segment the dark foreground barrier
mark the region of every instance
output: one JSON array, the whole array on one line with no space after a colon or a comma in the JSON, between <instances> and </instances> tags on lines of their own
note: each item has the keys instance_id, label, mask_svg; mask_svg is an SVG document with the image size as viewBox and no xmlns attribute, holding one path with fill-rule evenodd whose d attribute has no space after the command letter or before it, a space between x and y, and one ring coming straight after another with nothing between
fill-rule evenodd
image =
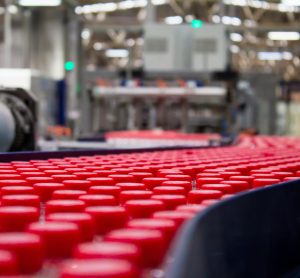
<instances>
[{"instance_id":1,"label":"dark foreground barrier","mask_svg":"<svg viewBox=\"0 0 300 278\"><path fill-rule=\"evenodd\" d=\"M214 206L191 221L183 230L174 249L174 259L167 272L167 278L213 278L256 277L300 277L300 180L265 188L240 195Z\"/></svg>"}]
</instances>

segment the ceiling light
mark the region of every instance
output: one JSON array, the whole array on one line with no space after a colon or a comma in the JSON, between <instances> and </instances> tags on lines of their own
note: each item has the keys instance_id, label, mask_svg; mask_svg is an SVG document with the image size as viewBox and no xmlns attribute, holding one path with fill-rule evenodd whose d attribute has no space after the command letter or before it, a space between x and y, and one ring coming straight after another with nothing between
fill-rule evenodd
<instances>
[{"instance_id":1,"label":"ceiling light","mask_svg":"<svg viewBox=\"0 0 300 278\"><path fill-rule=\"evenodd\" d=\"M124 49L107 49L105 53L106 57L111 58L124 58L128 57L129 53L128 50Z\"/></svg>"},{"instance_id":2,"label":"ceiling light","mask_svg":"<svg viewBox=\"0 0 300 278\"><path fill-rule=\"evenodd\" d=\"M10 5L7 7L7 11L11 14L17 14L18 10L18 7L15 5Z\"/></svg>"},{"instance_id":3,"label":"ceiling light","mask_svg":"<svg viewBox=\"0 0 300 278\"><path fill-rule=\"evenodd\" d=\"M258 54L258 58L259 60L274 61L288 60L292 60L293 58L293 54L289 52L259 52Z\"/></svg>"},{"instance_id":4,"label":"ceiling light","mask_svg":"<svg viewBox=\"0 0 300 278\"><path fill-rule=\"evenodd\" d=\"M91 36L91 31L88 29L83 29L81 33L81 38L85 40L89 40Z\"/></svg>"},{"instance_id":5,"label":"ceiling light","mask_svg":"<svg viewBox=\"0 0 300 278\"><path fill-rule=\"evenodd\" d=\"M282 0L282 2L281 0L282 4L288 5L291 6L300 6L300 0Z\"/></svg>"},{"instance_id":6,"label":"ceiling light","mask_svg":"<svg viewBox=\"0 0 300 278\"><path fill-rule=\"evenodd\" d=\"M182 23L183 22L183 18L180 16L169 16L171 17L166 17L164 20L165 23L171 25L177 25Z\"/></svg>"},{"instance_id":7,"label":"ceiling light","mask_svg":"<svg viewBox=\"0 0 300 278\"><path fill-rule=\"evenodd\" d=\"M272 40L283 40L287 41L287 40L291 41L298 40L300 39L300 33L298 32L269 32L268 34L268 38Z\"/></svg>"},{"instance_id":8,"label":"ceiling light","mask_svg":"<svg viewBox=\"0 0 300 278\"><path fill-rule=\"evenodd\" d=\"M230 39L235 42L241 42L243 40L243 36L241 34L237 33L231 33L230 35Z\"/></svg>"},{"instance_id":9,"label":"ceiling light","mask_svg":"<svg viewBox=\"0 0 300 278\"><path fill-rule=\"evenodd\" d=\"M99 51L103 49L104 49L104 44L100 42L95 42L93 46L94 50Z\"/></svg>"},{"instance_id":10,"label":"ceiling light","mask_svg":"<svg viewBox=\"0 0 300 278\"><path fill-rule=\"evenodd\" d=\"M18 2L20 6L29 6L44 7L48 7L52 6L52 7L61 5L62 1L60 0L19 0L19 2Z\"/></svg>"}]
</instances>

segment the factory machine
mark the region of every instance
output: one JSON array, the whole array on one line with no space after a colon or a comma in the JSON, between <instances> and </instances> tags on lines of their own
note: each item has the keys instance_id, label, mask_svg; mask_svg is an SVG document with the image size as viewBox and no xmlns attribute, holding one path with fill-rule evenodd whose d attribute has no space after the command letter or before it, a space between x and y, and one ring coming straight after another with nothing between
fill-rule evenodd
<instances>
[{"instance_id":1,"label":"factory machine","mask_svg":"<svg viewBox=\"0 0 300 278\"><path fill-rule=\"evenodd\" d=\"M27 91L20 89L0 88L0 152L17 151L31 151L35 149L37 121L37 103L35 97Z\"/></svg>"}]
</instances>

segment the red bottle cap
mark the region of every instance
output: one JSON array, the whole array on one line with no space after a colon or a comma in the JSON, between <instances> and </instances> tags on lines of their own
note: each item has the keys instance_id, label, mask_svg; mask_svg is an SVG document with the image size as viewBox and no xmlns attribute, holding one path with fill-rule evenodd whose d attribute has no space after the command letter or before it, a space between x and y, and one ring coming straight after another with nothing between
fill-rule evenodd
<instances>
[{"instance_id":1,"label":"red bottle cap","mask_svg":"<svg viewBox=\"0 0 300 278\"><path fill-rule=\"evenodd\" d=\"M220 175L218 171L218 173L206 172L202 172L204 173L197 174L196 178L198 179L201 178L222 178L221 173ZM212 171L211 169L210 171Z\"/></svg>"},{"instance_id":2,"label":"red bottle cap","mask_svg":"<svg viewBox=\"0 0 300 278\"><path fill-rule=\"evenodd\" d=\"M233 189L231 185L227 184L205 184L201 186L201 189L206 190L218 190L222 192L224 194L231 194L233 193Z\"/></svg>"},{"instance_id":3,"label":"red bottle cap","mask_svg":"<svg viewBox=\"0 0 300 278\"><path fill-rule=\"evenodd\" d=\"M117 206L98 206L94 207L88 207L84 210L92 216L95 222L96 228L96 233L102 235L112 230L124 227L128 219L128 215L125 209L121 207Z\"/></svg>"},{"instance_id":4,"label":"red bottle cap","mask_svg":"<svg viewBox=\"0 0 300 278\"><path fill-rule=\"evenodd\" d=\"M127 182L123 182L121 183L117 183L116 186L119 186L121 191L134 190L146 190L146 186L142 183Z\"/></svg>"},{"instance_id":5,"label":"red bottle cap","mask_svg":"<svg viewBox=\"0 0 300 278\"><path fill-rule=\"evenodd\" d=\"M217 184L225 180L222 179L224 178L218 178L209 177L205 178L200 178L196 179L196 184L198 189L200 189L203 184Z\"/></svg>"},{"instance_id":6,"label":"red bottle cap","mask_svg":"<svg viewBox=\"0 0 300 278\"><path fill-rule=\"evenodd\" d=\"M136 181L138 182L142 182L144 178L154 177L153 176L153 174L149 172L130 172L129 174L135 177Z\"/></svg>"},{"instance_id":7,"label":"red bottle cap","mask_svg":"<svg viewBox=\"0 0 300 278\"><path fill-rule=\"evenodd\" d=\"M36 171L37 172L20 172L19 175L20 175L24 178L35 177L47 177L47 176L44 172L40 172Z\"/></svg>"},{"instance_id":8,"label":"red bottle cap","mask_svg":"<svg viewBox=\"0 0 300 278\"><path fill-rule=\"evenodd\" d=\"M60 273L59 277L62 278L139 278L139 273L135 266L134 266L129 262L124 260L110 259L90 259L88 260L73 260L63 263L60 269Z\"/></svg>"},{"instance_id":9,"label":"red bottle cap","mask_svg":"<svg viewBox=\"0 0 300 278\"><path fill-rule=\"evenodd\" d=\"M0 175L5 174L18 174L18 171L11 169L1 169L0 167Z\"/></svg>"},{"instance_id":10,"label":"red bottle cap","mask_svg":"<svg viewBox=\"0 0 300 278\"><path fill-rule=\"evenodd\" d=\"M161 231L166 241L167 245L171 242L176 232L177 227L175 222L174 220L164 219L133 219L128 222L127 225L128 228L152 230L156 230Z\"/></svg>"},{"instance_id":11,"label":"red bottle cap","mask_svg":"<svg viewBox=\"0 0 300 278\"><path fill-rule=\"evenodd\" d=\"M201 205L208 207L216 204L220 201L218 200L214 200L216 199L208 200L210 199L202 201Z\"/></svg>"},{"instance_id":12,"label":"red bottle cap","mask_svg":"<svg viewBox=\"0 0 300 278\"><path fill-rule=\"evenodd\" d=\"M164 194L170 195L174 195L172 194L179 195L186 195L186 191L184 187L176 186L158 186L153 189L153 193L157 195L166 195Z\"/></svg>"},{"instance_id":13,"label":"red bottle cap","mask_svg":"<svg viewBox=\"0 0 300 278\"><path fill-rule=\"evenodd\" d=\"M132 172L133 169L131 168L113 168L112 170L116 172L118 174L122 174L120 175L126 174L130 174L128 173Z\"/></svg>"},{"instance_id":14,"label":"red bottle cap","mask_svg":"<svg viewBox=\"0 0 300 278\"><path fill-rule=\"evenodd\" d=\"M187 212L196 214L201 212L207 208L206 206L193 204L194 205L182 205L177 207L176 210L177 211Z\"/></svg>"},{"instance_id":15,"label":"red bottle cap","mask_svg":"<svg viewBox=\"0 0 300 278\"><path fill-rule=\"evenodd\" d=\"M92 240L95 233L95 226L93 218L89 214L85 213L76 213L72 212L74 213L56 213L47 215L46 218L47 221L64 222L68 222L73 223L78 225L80 232L82 241L90 241Z\"/></svg>"},{"instance_id":16,"label":"red bottle cap","mask_svg":"<svg viewBox=\"0 0 300 278\"><path fill-rule=\"evenodd\" d=\"M165 207L165 209L170 210L174 210L177 206L181 205L186 204L187 201L185 195L154 195L150 198L154 200L159 200L163 202Z\"/></svg>"},{"instance_id":17,"label":"red bottle cap","mask_svg":"<svg viewBox=\"0 0 300 278\"><path fill-rule=\"evenodd\" d=\"M107 177L97 177L93 178L88 178L87 180L91 182L92 186L102 186L115 185L115 181L111 178Z\"/></svg>"},{"instance_id":18,"label":"red bottle cap","mask_svg":"<svg viewBox=\"0 0 300 278\"><path fill-rule=\"evenodd\" d=\"M66 180L75 180L79 178L75 175L69 174L58 174L60 175L55 174L57 175L52 175L52 178L57 182L62 182Z\"/></svg>"},{"instance_id":19,"label":"red bottle cap","mask_svg":"<svg viewBox=\"0 0 300 278\"><path fill-rule=\"evenodd\" d=\"M154 212L161 211L165 209L164 203L161 201L157 200L153 200L149 199L151 200L134 200L128 201L125 203L125 207L127 211L132 218L147 218L151 216Z\"/></svg>"},{"instance_id":20,"label":"red bottle cap","mask_svg":"<svg viewBox=\"0 0 300 278\"><path fill-rule=\"evenodd\" d=\"M74 190L81 190L88 191L92 184L90 181L82 180L66 180L62 182L65 186L65 189Z\"/></svg>"},{"instance_id":21,"label":"red bottle cap","mask_svg":"<svg viewBox=\"0 0 300 278\"><path fill-rule=\"evenodd\" d=\"M88 206L113 206L117 204L116 200L114 196L107 195L93 194L87 194L79 197L78 199L84 201L87 207Z\"/></svg>"},{"instance_id":22,"label":"red bottle cap","mask_svg":"<svg viewBox=\"0 0 300 278\"><path fill-rule=\"evenodd\" d=\"M34 189L30 186L5 186L0 189L0 195L2 196L6 195L10 195L23 194L21 195L30 194L35 194L35 193Z\"/></svg>"},{"instance_id":23,"label":"red bottle cap","mask_svg":"<svg viewBox=\"0 0 300 278\"><path fill-rule=\"evenodd\" d=\"M281 172L277 171L279 172L272 172L272 174L273 174L275 178L282 180L287 177L292 177L294 174L291 172Z\"/></svg>"},{"instance_id":24,"label":"red bottle cap","mask_svg":"<svg viewBox=\"0 0 300 278\"><path fill-rule=\"evenodd\" d=\"M265 178L255 178L253 182L253 188L262 187L270 185L272 185L280 183L280 180L279 179Z\"/></svg>"},{"instance_id":25,"label":"red bottle cap","mask_svg":"<svg viewBox=\"0 0 300 278\"><path fill-rule=\"evenodd\" d=\"M151 190L155 187L157 186L161 186L163 182L168 181L169 181L169 179L161 177L148 177L150 178L145 178L144 177L143 182L149 190Z\"/></svg>"},{"instance_id":26,"label":"red bottle cap","mask_svg":"<svg viewBox=\"0 0 300 278\"><path fill-rule=\"evenodd\" d=\"M35 195L31 195L27 194L28 195L24 195L18 194L20 195L6 195L1 197L1 202L2 206L24 206L35 207L39 208L40 206L40 200L39 196Z\"/></svg>"},{"instance_id":27,"label":"red bottle cap","mask_svg":"<svg viewBox=\"0 0 300 278\"><path fill-rule=\"evenodd\" d=\"M241 173L237 171L222 171L224 172L220 172L218 173L222 176L220 177L226 180L233 176L239 176Z\"/></svg>"},{"instance_id":28,"label":"red bottle cap","mask_svg":"<svg viewBox=\"0 0 300 278\"><path fill-rule=\"evenodd\" d=\"M174 175L166 175L165 177L169 179L169 180L178 181L190 181L192 180L191 176L187 175L184 175L176 174Z\"/></svg>"},{"instance_id":29,"label":"red bottle cap","mask_svg":"<svg viewBox=\"0 0 300 278\"><path fill-rule=\"evenodd\" d=\"M160 231L140 229L120 229L111 232L105 236L105 240L109 241L118 242L130 243L134 244L140 248L142 255L142 265L146 267L155 267L159 266L162 262L165 253L166 243L163 237L163 235Z\"/></svg>"},{"instance_id":30,"label":"red bottle cap","mask_svg":"<svg viewBox=\"0 0 300 278\"><path fill-rule=\"evenodd\" d=\"M86 194L86 191L78 190L68 190L65 189L61 190L55 190L52 195L52 199L55 200L75 200L79 198L81 196Z\"/></svg>"},{"instance_id":31,"label":"red bottle cap","mask_svg":"<svg viewBox=\"0 0 300 278\"><path fill-rule=\"evenodd\" d=\"M116 199L117 200L119 199L119 195L121 191L120 187L119 186L115 186L111 185L112 186L93 186L89 188L88 193L91 194L101 194L114 196Z\"/></svg>"},{"instance_id":32,"label":"red bottle cap","mask_svg":"<svg viewBox=\"0 0 300 278\"><path fill-rule=\"evenodd\" d=\"M46 215L50 214L51 213L70 212L83 212L86 206L84 202L80 200L51 200L46 203L45 210Z\"/></svg>"},{"instance_id":33,"label":"red bottle cap","mask_svg":"<svg viewBox=\"0 0 300 278\"><path fill-rule=\"evenodd\" d=\"M96 173L92 172L75 172L72 174L76 175L79 179L83 179L84 180L90 178L96 178L99 176Z\"/></svg>"},{"instance_id":34,"label":"red bottle cap","mask_svg":"<svg viewBox=\"0 0 300 278\"><path fill-rule=\"evenodd\" d=\"M72 167L69 167L65 168L65 170L66 171L73 174L76 172L78 173L79 172L84 172L87 170L80 168Z\"/></svg>"},{"instance_id":35,"label":"red bottle cap","mask_svg":"<svg viewBox=\"0 0 300 278\"><path fill-rule=\"evenodd\" d=\"M249 183L245 181L240 181L234 180L236 181L230 180L225 181L221 182L221 184L227 184L231 185L234 193L237 193L250 189Z\"/></svg>"},{"instance_id":36,"label":"red bottle cap","mask_svg":"<svg viewBox=\"0 0 300 278\"><path fill-rule=\"evenodd\" d=\"M39 217L39 211L38 209L33 207L17 206L8 206L4 207L0 207L0 231L8 232L9 231L23 231L28 224L32 222L38 221Z\"/></svg>"},{"instance_id":37,"label":"red bottle cap","mask_svg":"<svg viewBox=\"0 0 300 278\"><path fill-rule=\"evenodd\" d=\"M122 191L119 196L119 200L120 204L124 204L127 201L131 200L135 200L150 199L153 193L151 191L143 190L129 190L127 191Z\"/></svg>"},{"instance_id":38,"label":"red bottle cap","mask_svg":"<svg viewBox=\"0 0 300 278\"><path fill-rule=\"evenodd\" d=\"M123 259L128 261L136 265L140 264L140 260L141 252L137 246L133 244L126 243L112 242L107 242L103 241L99 243L83 243L77 246L74 251L74 257L78 259Z\"/></svg>"},{"instance_id":39,"label":"red bottle cap","mask_svg":"<svg viewBox=\"0 0 300 278\"><path fill-rule=\"evenodd\" d=\"M27 186L30 184L25 180L0 180L0 188L4 187L13 186Z\"/></svg>"},{"instance_id":40,"label":"red bottle cap","mask_svg":"<svg viewBox=\"0 0 300 278\"><path fill-rule=\"evenodd\" d=\"M64 258L71 257L73 249L80 241L80 233L79 228L76 224L72 223L62 222L55 222L49 221L41 223L38 222L32 223L28 226L27 231L40 236L43 242L45 247L46 257L51 259Z\"/></svg>"},{"instance_id":41,"label":"red bottle cap","mask_svg":"<svg viewBox=\"0 0 300 278\"><path fill-rule=\"evenodd\" d=\"M52 197L52 195L55 190L64 189L64 185L61 183L37 183L32 185L34 189L36 194L40 196L41 202L45 202L51 199Z\"/></svg>"},{"instance_id":42,"label":"red bottle cap","mask_svg":"<svg viewBox=\"0 0 300 278\"><path fill-rule=\"evenodd\" d=\"M153 219L166 219L173 220L175 223L178 230L182 224L186 221L189 220L194 217L194 213L179 211L158 211L160 212L155 212L153 215Z\"/></svg>"},{"instance_id":43,"label":"red bottle cap","mask_svg":"<svg viewBox=\"0 0 300 278\"><path fill-rule=\"evenodd\" d=\"M31 186L37 183L53 183L57 182L53 179L55 178L49 177L30 177L26 178L26 180Z\"/></svg>"},{"instance_id":44,"label":"red bottle cap","mask_svg":"<svg viewBox=\"0 0 300 278\"><path fill-rule=\"evenodd\" d=\"M191 191L188 193L188 202L191 204L200 204L203 200L212 199L217 199L221 198L223 194L221 191L217 190L208 190L201 189L197 190Z\"/></svg>"},{"instance_id":45,"label":"red bottle cap","mask_svg":"<svg viewBox=\"0 0 300 278\"><path fill-rule=\"evenodd\" d=\"M0 276L4 277L14 275L16 275L18 271L17 260L15 255L11 252L3 250L0 250Z\"/></svg>"},{"instance_id":46,"label":"red bottle cap","mask_svg":"<svg viewBox=\"0 0 300 278\"><path fill-rule=\"evenodd\" d=\"M249 185L251 187L252 187L252 183L254 179L254 177L252 176L232 176L231 175L230 180L242 181L246 181Z\"/></svg>"},{"instance_id":47,"label":"red bottle cap","mask_svg":"<svg viewBox=\"0 0 300 278\"><path fill-rule=\"evenodd\" d=\"M22 176L18 174L0 174L0 180L21 180L22 178Z\"/></svg>"},{"instance_id":48,"label":"red bottle cap","mask_svg":"<svg viewBox=\"0 0 300 278\"><path fill-rule=\"evenodd\" d=\"M184 187L186 191L186 193L190 191L191 189L192 191L192 185L190 181L164 181L163 183L162 181L162 186L177 186Z\"/></svg>"},{"instance_id":49,"label":"red bottle cap","mask_svg":"<svg viewBox=\"0 0 300 278\"><path fill-rule=\"evenodd\" d=\"M290 181L299 180L299 177L287 177L282 180L286 182Z\"/></svg>"},{"instance_id":50,"label":"red bottle cap","mask_svg":"<svg viewBox=\"0 0 300 278\"><path fill-rule=\"evenodd\" d=\"M110 175L117 174L117 172L113 170L95 170L97 171L93 171L100 177L108 177Z\"/></svg>"},{"instance_id":51,"label":"red bottle cap","mask_svg":"<svg viewBox=\"0 0 300 278\"><path fill-rule=\"evenodd\" d=\"M42 266L44 255L43 245L40 237L36 235L28 233L0 233L0 249L8 251L12 253L15 257L17 262L18 272L24 274L32 274L38 271Z\"/></svg>"},{"instance_id":52,"label":"red bottle cap","mask_svg":"<svg viewBox=\"0 0 300 278\"><path fill-rule=\"evenodd\" d=\"M274 175L271 173L265 173L267 174L263 173L259 173L255 174L252 174L250 175L256 179L271 179L276 178L276 175Z\"/></svg>"},{"instance_id":53,"label":"red bottle cap","mask_svg":"<svg viewBox=\"0 0 300 278\"><path fill-rule=\"evenodd\" d=\"M134 176L127 174L113 174L108 176L114 180L116 184L119 183L134 183L136 180Z\"/></svg>"}]
</instances>

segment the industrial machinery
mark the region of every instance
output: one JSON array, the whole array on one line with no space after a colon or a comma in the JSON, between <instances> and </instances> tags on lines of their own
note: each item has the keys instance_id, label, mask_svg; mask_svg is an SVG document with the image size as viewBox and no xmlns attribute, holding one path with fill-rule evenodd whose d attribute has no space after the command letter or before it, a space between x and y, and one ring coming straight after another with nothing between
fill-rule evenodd
<instances>
[{"instance_id":1,"label":"industrial machinery","mask_svg":"<svg viewBox=\"0 0 300 278\"><path fill-rule=\"evenodd\" d=\"M21 89L14 89L0 88L0 152L11 151L26 151L35 149L35 140L37 117L37 103L35 97L28 91Z\"/></svg>"}]
</instances>

